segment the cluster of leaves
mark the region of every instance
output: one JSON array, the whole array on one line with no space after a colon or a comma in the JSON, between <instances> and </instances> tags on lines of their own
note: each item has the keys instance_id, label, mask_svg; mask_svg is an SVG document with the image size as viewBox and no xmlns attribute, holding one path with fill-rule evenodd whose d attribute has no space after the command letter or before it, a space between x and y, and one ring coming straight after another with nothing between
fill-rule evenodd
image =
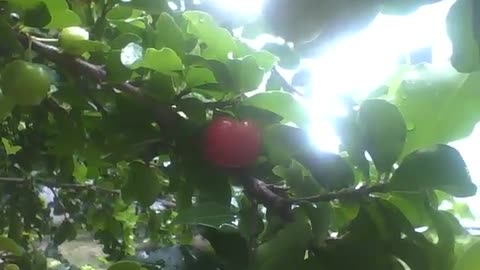
<instances>
[{"instance_id":1,"label":"cluster of leaves","mask_svg":"<svg viewBox=\"0 0 480 270\"><path fill-rule=\"evenodd\" d=\"M78 231L87 230L101 243L112 264L109 269L293 269L444 269L471 270L478 266L479 243L462 228L457 219L468 215L468 211L438 210L443 202L474 195L476 191L460 153L446 143L469 135L479 119L478 69L478 20L480 9L474 0L459 0L453 5L447 22L454 47L453 68L439 69L426 65L406 67L381 91L375 91L367 100L347 102L349 113L335 123L342 142L341 155L319 151L310 144L306 132L310 119L299 94L278 72L277 67L295 70L308 48L318 48L323 41L365 25L379 13L405 14L433 0L336 1L266 1L263 21L247 21L215 12L215 5L205 1L197 6L191 1L141 0L5 0L0 2L0 67L20 58L41 65L48 73L52 84L50 93L39 104L0 106L2 149L0 153L0 257L3 264L17 265L22 269L47 269L45 254L36 248L35 242L50 234L54 247L76 237ZM202 157L202 131L218 114L255 121L262 133L263 149L255 164L240 170L228 170L215 167ZM267 43L262 50L252 49L229 28L243 26L242 37L249 39L266 32L282 36L296 45ZM88 38L70 42L57 42L63 29L81 27L89 32ZM39 196L46 188L54 194L53 213L65 216L60 226L51 221L49 207ZM146 257L136 253L137 243L146 239L155 244ZM209 241L206 249L192 242L193 235L200 235Z\"/></svg>"}]
</instances>

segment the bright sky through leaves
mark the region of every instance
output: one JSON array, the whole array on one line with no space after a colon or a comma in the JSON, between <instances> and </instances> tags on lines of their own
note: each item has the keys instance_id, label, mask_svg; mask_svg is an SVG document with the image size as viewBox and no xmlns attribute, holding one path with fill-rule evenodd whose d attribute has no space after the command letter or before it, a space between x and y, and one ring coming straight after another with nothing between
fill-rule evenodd
<instances>
[{"instance_id":1,"label":"bright sky through leaves","mask_svg":"<svg viewBox=\"0 0 480 270\"><path fill-rule=\"evenodd\" d=\"M360 98L365 97L369 92L378 87L389 77L393 75L398 67L398 60L414 50L420 49L431 46L433 55L433 65L443 65L448 64L451 53L451 45L446 32L445 18L450 7L455 1L447 0L434 4L421 7L415 12L406 16L393 16L379 15L368 28L335 44L331 44L330 50L313 61L302 63L313 70L313 99L308 101L311 112L315 120L310 129L311 138L320 149L336 152L340 141L335 135L330 123L331 118L343 113L339 100L340 96L345 94ZM461 141L452 143L462 153L474 180L480 183L480 171L475 165L478 160L478 140L474 140L480 136L480 131L477 127L470 137ZM219 8L239 12L248 16L258 16L262 1L248 0L218 0ZM461 200L470 203L471 209L476 216L480 216L480 208L476 197ZM248 42L252 47L261 48L265 42L273 40L271 36L262 36L256 40Z\"/></svg>"}]
</instances>

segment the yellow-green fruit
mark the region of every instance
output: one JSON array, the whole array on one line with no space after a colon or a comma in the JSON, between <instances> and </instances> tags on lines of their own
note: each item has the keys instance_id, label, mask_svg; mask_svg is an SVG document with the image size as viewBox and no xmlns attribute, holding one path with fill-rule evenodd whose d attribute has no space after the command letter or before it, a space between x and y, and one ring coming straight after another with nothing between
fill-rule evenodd
<instances>
[{"instance_id":1,"label":"yellow-green fruit","mask_svg":"<svg viewBox=\"0 0 480 270\"><path fill-rule=\"evenodd\" d=\"M7 97L12 99L16 104L23 105L39 105L47 95L50 89L51 82L48 73L41 65L21 60L14 60L6 65L3 70L1 76L0 86L4 95Z\"/></svg>"},{"instance_id":2,"label":"yellow-green fruit","mask_svg":"<svg viewBox=\"0 0 480 270\"><path fill-rule=\"evenodd\" d=\"M69 27L65 28L60 32L59 37L59 44L63 51L67 53L75 55L79 55L83 54L86 50L81 42L89 39L89 32L84 29L80 27L72 26L74 27Z\"/></svg>"},{"instance_id":3,"label":"yellow-green fruit","mask_svg":"<svg viewBox=\"0 0 480 270\"><path fill-rule=\"evenodd\" d=\"M6 265L5 265L4 269L7 270L20 270L19 266L15 264L8 264Z\"/></svg>"}]
</instances>

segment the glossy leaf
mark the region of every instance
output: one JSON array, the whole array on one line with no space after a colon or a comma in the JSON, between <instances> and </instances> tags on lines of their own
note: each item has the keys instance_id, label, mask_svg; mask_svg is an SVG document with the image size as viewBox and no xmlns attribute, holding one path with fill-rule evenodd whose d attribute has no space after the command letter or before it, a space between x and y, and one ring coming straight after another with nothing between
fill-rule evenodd
<instances>
[{"instance_id":1,"label":"glossy leaf","mask_svg":"<svg viewBox=\"0 0 480 270\"><path fill-rule=\"evenodd\" d=\"M263 136L264 138L264 144L266 152L270 159L275 162L280 164L284 164L289 163L291 158L299 151L303 148L311 147L307 140L308 138L306 133L301 129L285 125L277 124L278 125L273 125L264 130Z\"/></svg>"},{"instance_id":2,"label":"glossy leaf","mask_svg":"<svg viewBox=\"0 0 480 270\"><path fill-rule=\"evenodd\" d=\"M436 189L441 190L458 197L465 197L475 195L477 188L472 182L465 163L460 154L456 149L446 145L436 145L429 148L418 150L405 157L399 167L394 173L391 182L391 186L394 190L403 191L431 190Z\"/></svg>"},{"instance_id":3,"label":"glossy leaf","mask_svg":"<svg viewBox=\"0 0 480 270\"><path fill-rule=\"evenodd\" d=\"M244 269L250 264L249 251L248 243L246 239L241 236L238 232L234 231L232 232L219 230L209 227L204 227L200 229L202 236L206 238L209 242L214 250L230 269L235 269L239 270Z\"/></svg>"},{"instance_id":4,"label":"glossy leaf","mask_svg":"<svg viewBox=\"0 0 480 270\"><path fill-rule=\"evenodd\" d=\"M452 43L452 51L451 62L453 66L458 72L469 73L480 69L480 46L479 41L475 39L474 14L474 0L459 0L452 5L447 16L447 32Z\"/></svg>"},{"instance_id":5,"label":"glossy leaf","mask_svg":"<svg viewBox=\"0 0 480 270\"><path fill-rule=\"evenodd\" d=\"M68 3L64 0L60 0L56 1L46 1L44 2L47 6L49 10L51 17L52 18L50 22L46 27L49 28L60 28L60 29L72 26L77 26L81 24L81 20L77 14L68 8Z\"/></svg>"},{"instance_id":6,"label":"glossy leaf","mask_svg":"<svg viewBox=\"0 0 480 270\"><path fill-rule=\"evenodd\" d=\"M236 51L237 49L236 43L233 37L226 29L219 27L211 16L207 13L199 11L187 11L183 13L183 17L188 21L187 32L197 37L202 42L206 44L207 48L202 51L202 56L208 59L217 59L221 61L226 61L228 58L228 54Z\"/></svg>"},{"instance_id":7,"label":"glossy leaf","mask_svg":"<svg viewBox=\"0 0 480 270\"><path fill-rule=\"evenodd\" d=\"M9 238L2 236L0 236L0 250L5 252L10 253L16 256L22 256L24 252L25 252L23 248L16 243L15 242L15 241Z\"/></svg>"},{"instance_id":8,"label":"glossy leaf","mask_svg":"<svg viewBox=\"0 0 480 270\"><path fill-rule=\"evenodd\" d=\"M177 55L182 56L185 52L185 40L184 35L180 28L176 23L173 17L167 13L162 13L158 19L155 26L156 30L156 34L155 45L158 50L164 47L167 47L175 51Z\"/></svg>"},{"instance_id":9,"label":"glossy leaf","mask_svg":"<svg viewBox=\"0 0 480 270\"><path fill-rule=\"evenodd\" d=\"M473 270L477 269L480 264L480 242L478 242L469 247L468 249L459 259L456 263L454 269L455 270Z\"/></svg>"},{"instance_id":10,"label":"glossy leaf","mask_svg":"<svg viewBox=\"0 0 480 270\"><path fill-rule=\"evenodd\" d=\"M43 27L49 24L52 18L49 12L49 10L47 6L44 2L37 2L35 5L26 9L24 14L25 18L24 23L26 26L35 27Z\"/></svg>"},{"instance_id":11,"label":"glossy leaf","mask_svg":"<svg viewBox=\"0 0 480 270\"><path fill-rule=\"evenodd\" d=\"M180 71L184 68L181 60L178 56L172 49L168 48L163 48L159 50L151 48L148 48L145 53L144 57L139 61L134 63L133 68L135 69L141 67L151 69L158 72L166 74L170 74L173 72Z\"/></svg>"},{"instance_id":12,"label":"glossy leaf","mask_svg":"<svg viewBox=\"0 0 480 270\"><path fill-rule=\"evenodd\" d=\"M401 157L417 149L430 146L437 143L446 143L466 137L472 132L474 126L480 119L480 111L478 110L480 102L476 85L480 82L480 73L460 74L449 67L435 67L428 65L419 65L400 75L400 86L389 88L395 99L394 104L398 107L405 119L408 131L407 138Z\"/></svg>"},{"instance_id":13,"label":"glossy leaf","mask_svg":"<svg viewBox=\"0 0 480 270\"><path fill-rule=\"evenodd\" d=\"M334 216L333 210L330 204L325 202L315 204L311 204L305 205L307 214L309 217L311 225L313 236L313 241L316 246L322 246L325 240L329 235L330 225Z\"/></svg>"},{"instance_id":14,"label":"glossy leaf","mask_svg":"<svg viewBox=\"0 0 480 270\"><path fill-rule=\"evenodd\" d=\"M254 56L248 56L241 60L231 60L227 62L227 65L231 74L233 78L233 87L235 91L245 92L255 90L258 88L263 79L264 73L263 69L260 68Z\"/></svg>"},{"instance_id":15,"label":"glossy leaf","mask_svg":"<svg viewBox=\"0 0 480 270\"><path fill-rule=\"evenodd\" d=\"M309 120L308 114L305 108L301 104L300 102L296 100L294 96L288 93L279 91L270 91L268 92L260 93L252 96L245 100L244 104L256 107L273 112L283 117L285 122L292 122L302 128L308 124Z\"/></svg>"},{"instance_id":16,"label":"glossy leaf","mask_svg":"<svg viewBox=\"0 0 480 270\"><path fill-rule=\"evenodd\" d=\"M4 148L7 155L13 155L15 154L22 149L22 147L18 145L12 145L12 144L9 140L5 138L1 138L2 143Z\"/></svg>"},{"instance_id":17,"label":"glossy leaf","mask_svg":"<svg viewBox=\"0 0 480 270\"><path fill-rule=\"evenodd\" d=\"M363 102L360 106L358 114L358 124L365 144L365 148L371 156L378 171L382 173L389 172L401 153L406 139L407 127L402 115L396 106L386 101L379 99L371 99Z\"/></svg>"},{"instance_id":18,"label":"glossy leaf","mask_svg":"<svg viewBox=\"0 0 480 270\"><path fill-rule=\"evenodd\" d=\"M155 168L149 167L141 162L135 162L131 164L127 185L124 186L123 191L124 189L123 196L128 200L135 200L141 203L145 208L153 204L160 193L162 189L162 177L160 172Z\"/></svg>"},{"instance_id":19,"label":"glossy leaf","mask_svg":"<svg viewBox=\"0 0 480 270\"><path fill-rule=\"evenodd\" d=\"M314 149L307 149L309 150L304 150L294 156L294 157L309 170L318 183L328 190L338 190L352 186L355 180L352 167L339 155Z\"/></svg>"},{"instance_id":20,"label":"glossy leaf","mask_svg":"<svg viewBox=\"0 0 480 270\"><path fill-rule=\"evenodd\" d=\"M294 214L295 216L295 221L289 223L274 236L273 238L259 246L256 251L256 269L268 270L273 269L278 269L286 267L293 267L302 261L305 251L312 236L310 226L306 214L300 209L296 209Z\"/></svg>"},{"instance_id":21,"label":"glossy leaf","mask_svg":"<svg viewBox=\"0 0 480 270\"><path fill-rule=\"evenodd\" d=\"M388 197L388 201L397 207L406 217L410 222L410 223L416 227L424 226L430 224L429 211L426 206L425 201L429 199L422 193L405 193L397 192L392 194Z\"/></svg>"},{"instance_id":22,"label":"glossy leaf","mask_svg":"<svg viewBox=\"0 0 480 270\"><path fill-rule=\"evenodd\" d=\"M227 224L232 222L236 214L229 208L213 203L205 203L182 210L174 220L175 224L188 224L195 225L195 224L211 226L217 228L224 224Z\"/></svg>"}]
</instances>

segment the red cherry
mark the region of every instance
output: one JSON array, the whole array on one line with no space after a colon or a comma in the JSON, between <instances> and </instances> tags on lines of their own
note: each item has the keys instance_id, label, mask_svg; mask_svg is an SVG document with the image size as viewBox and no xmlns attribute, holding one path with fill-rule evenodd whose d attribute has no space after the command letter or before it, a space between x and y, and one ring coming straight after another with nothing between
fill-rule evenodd
<instances>
[{"instance_id":1,"label":"red cherry","mask_svg":"<svg viewBox=\"0 0 480 270\"><path fill-rule=\"evenodd\" d=\"M238 121L234 119L226 117L220 117L213 120L209 125L206 131L204 150L205 157L214 164L221 167L236 168L243 167L252 164L256 159L259 154L261 146L261 135L259 130L252 122L246 121Z\"/></svg>"}]
</instances>

